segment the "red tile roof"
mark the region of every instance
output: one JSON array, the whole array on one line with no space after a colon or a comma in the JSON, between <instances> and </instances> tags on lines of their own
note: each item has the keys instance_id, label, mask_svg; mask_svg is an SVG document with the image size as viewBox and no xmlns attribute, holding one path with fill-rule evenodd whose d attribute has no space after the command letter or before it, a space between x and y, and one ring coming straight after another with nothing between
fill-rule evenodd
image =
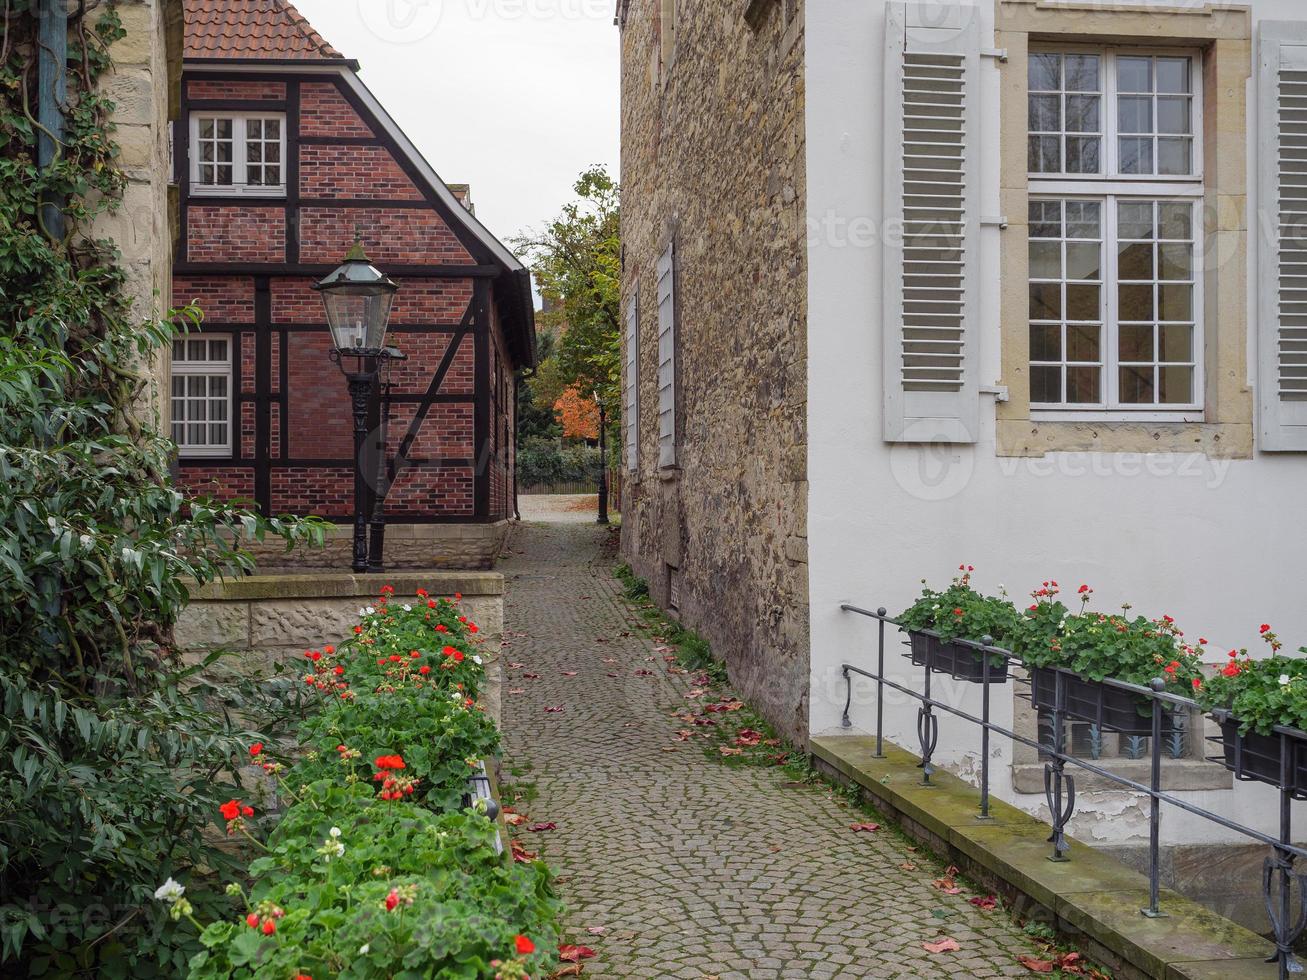
<instances>
[{"instance_id":1,"label":"red tile roof","mask_svg":"<svg viewBox=\"0 0 1307 980\"><path fill-rule=\"evenodd\" d=\"M183 0L185 23L184 59L210 59L277 60L292 59L315 60L343 60L344 56L337 52L287 0Z\"/></svg>"}]
</instances>

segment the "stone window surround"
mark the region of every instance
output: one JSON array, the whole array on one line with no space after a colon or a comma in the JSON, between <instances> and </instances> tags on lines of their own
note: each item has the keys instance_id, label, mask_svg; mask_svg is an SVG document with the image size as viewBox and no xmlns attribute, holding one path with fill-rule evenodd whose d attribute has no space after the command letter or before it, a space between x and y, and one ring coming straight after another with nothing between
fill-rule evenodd
<instances>
[{"instance_id":1,"label":"stone window surround","mask_svg":"<svg viewBox=\"0 0 1307 980\"><path fill-rule=\"evenodd\" d=\"M995 46L1008 52L1001 73L1000 199L1009 224L1002 241L1000 302L1002 381L1010 393L1009 401L997 403L997 454L1001 456L1041 456L1049 451L1198 452L1221 458L1250 458L1253 451L1253 403L1247 365L1246 84L1251 71L1251 21L1247 7L1217 6L1135 9L1031 0L999 0L995 36ZM1029 397L1029 339L1027 326L1027 222L1029 191L1027 176L1027 56L1031 45L1074 41L1110 45L1199 48L1202 52L1203 227L1209 259L1203 277L1203 314L1207 327L1204 357L1204 422L1032 421Z\"/></svg>"}]
</instances>

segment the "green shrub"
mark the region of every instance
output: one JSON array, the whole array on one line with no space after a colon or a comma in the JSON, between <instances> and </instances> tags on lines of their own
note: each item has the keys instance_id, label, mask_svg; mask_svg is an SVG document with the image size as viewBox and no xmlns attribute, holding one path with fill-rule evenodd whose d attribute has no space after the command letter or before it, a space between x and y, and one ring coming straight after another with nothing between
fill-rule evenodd
<instances>
[{"instance_id":1,"label":"green shrub","mask_svg":"<svg viewBox=\"0 0 1307 980\"><path fill-rule=\"evenodd\" d=\"M423 594L412 602L397 602L387 596L363 611L358 634L346 644L308 652L304 682L320 699L298 733L305 757L286 772L260 745L250 747L256 761L277 778L291 804L268 836L264 854L249 864L252 887L229 890L242 899L239 913L202 928L203 950L190 961L191 978L367 978L416 977L471 978L545 976L554 961L558 907L547 868L539 861L519 861L497 849L498 827L482 806L461 807L476 765L497 748L498 736L477 699L485 674L473 640L476 629L448 600L431 600ZM228 810L228 831L248 833L250 819L235 800ZM183 898L172 902L174 918L193 918Z\"/></svg>"}]
</instances>

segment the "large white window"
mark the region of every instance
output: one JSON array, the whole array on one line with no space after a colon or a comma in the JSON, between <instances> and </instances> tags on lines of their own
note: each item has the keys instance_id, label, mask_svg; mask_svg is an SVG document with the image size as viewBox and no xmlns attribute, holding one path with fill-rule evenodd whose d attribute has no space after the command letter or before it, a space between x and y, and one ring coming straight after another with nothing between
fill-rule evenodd
<instances>
[{"instance_id":1,"label":"large white window","mask_svg":"<svg viewBox=\"0 0 1307 980\"><path fill-rule=\"evenodd\" d=\"M1201 75L1197 53L1123 49L1032 51L1028 79L1030 401L1032 410L1054 415L1071 411L1121 417L1200 418L1202 402L1201 245L1201 101L1196 81Z\"/></svg>"},{"instance_id":2,"label":"large white window","mask_svg":"<svg viewBox=\"0 0 1307 980\"><path fill-rule=\"evenodd\" d=\"M277 114L200 113L191 117L191 186L193 194L242 194L276 196L285 194L285 129L284 116Z\"/></svg>"},{"instance_id":3,"label":"large white window","mask_svg":"<svg viewBox=\"0 0 1307 980\"><path fill-rule=\"evenodd\" d=\"M231 397L232 383L232 357L230 336L195 335L174 339L172 354L171 409L172 437L183 457L224 457L232 455Z\"/></svg>"}]
</instances>

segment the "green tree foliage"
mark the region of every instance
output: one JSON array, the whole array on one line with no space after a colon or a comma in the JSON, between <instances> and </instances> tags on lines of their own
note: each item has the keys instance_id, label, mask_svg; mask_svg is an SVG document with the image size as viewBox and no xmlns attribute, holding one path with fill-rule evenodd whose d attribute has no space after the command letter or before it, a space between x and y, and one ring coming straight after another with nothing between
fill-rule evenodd
<instances>
[{"instance_id":1,"label":"green tree foliage","mask_svg":"<svg viewBox=\"0 0 1307 980\"><path fill-rule=\"evenodd\" d=\"M194 938L178 934L151 897L164 876L220 867L226 858L203 834L236 775L237 753L250 736L236 717L237 695L202 683L206 663L184 666L172 643L172 626L189 597L187 583L253 568L240 542L269 533L295 539L321 536L316 523L270 521L226 504L185 500L166 478L173 447L139 413L149 399L149 369L177 330L169 321L140 322L133 315L112 243L88 237L90 220L119 206L125 178L116 166L108 102L96 84L111 68L107 48L124 33L112 7L81 7L69 24L67 131L52 165L41 169L35 161L35 7L6 2L0 47L0 484L0 883L0 975L175 976ZM67 233L54 241L38 215L41 201L62 200Z\"/></svg>"},{"instance_id":2,"label":"green tree foliage","mask_svg":"<svg viewBox=\"0 0 1307 980\"><path fill-rule=\"evenodd\" d=\"M573 186L578 198L564 206L562 212L542 229L517 237L511 244L526 255L541 293L558 299L555 305L538 316L543 327L560 335L550 357L544 358L532 382L537 403L552 405L563 389L574 384L585 394L598 393L607 408L611 423L619 424L621 372L619 188L602 165L584 171Z\"/></svg>"}]
</instances>

